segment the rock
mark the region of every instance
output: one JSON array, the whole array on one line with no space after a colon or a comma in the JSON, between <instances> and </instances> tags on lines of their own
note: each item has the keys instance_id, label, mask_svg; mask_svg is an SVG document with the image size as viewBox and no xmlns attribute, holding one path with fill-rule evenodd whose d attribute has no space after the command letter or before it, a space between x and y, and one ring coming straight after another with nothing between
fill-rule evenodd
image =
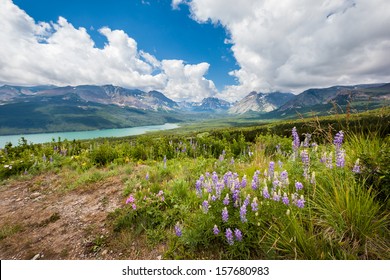
<instances>
[{"instance_id":1,"label":"rock","mask_svg":"<svg viewBox=\"0 0 390 280\"><path fill-rule=\"evenodd\" d=\"M107 255L108 251L109 250L105 250L102 252L102 256Z\"/></svg>"},{"instance_id":2,"label":"rock","mask_svg":"<svg viewBox=\"0 0 390 280\"><path fill-rule=\"evenodd\" d=\"M40 259L41 255L40 254L36 254L32 259L32 260L36 260Z\"/></svg>"},{"instance_id":3,"label":"rock","mask_svg":"<svg viewBox=\"0 0 390 280\"><path fill-rule=\"evenodd\" d=\"M157 255L157 260L161 260L162 258L162 256L160 254L158 257Z\"/></svg>"},{"instance_id":4,"label":"rock","mask_svg":"<svg viewBox=\"0 0 390 280\"><path fill-rule=\"evenodd\" d=\"M30 197L32 199L34 199L40 196L42 194L38 192L35 192L31 194Z\"/></svg>"}]
</instances>

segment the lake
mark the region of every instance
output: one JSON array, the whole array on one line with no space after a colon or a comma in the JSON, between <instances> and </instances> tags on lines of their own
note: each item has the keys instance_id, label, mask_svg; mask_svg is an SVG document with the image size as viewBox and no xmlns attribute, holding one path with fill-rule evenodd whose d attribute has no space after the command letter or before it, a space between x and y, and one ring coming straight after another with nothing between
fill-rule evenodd
<instances>
[{"instance_id":1,"label":"lake","mask_svg":"<svg viewBox=\"0 0 390 280\"><path fill-rule=\"evenodd\" d=\"M147 132L163 130L174 129L179 127L179 125L171 123L167 123L163 125L142 126L138 127L126 128L110 129L87 131L65 132L46 133L32 134L24 134L14 135L0 136L0 148L4 148L6 143L11 142L13 146L17 146L20 138L23 137L29 142L36 144L41 143L51 142L53 138L57 141L59 137L63 140L67 139L67 140L71 141L73 140L90 139L102 137L119 137L139 135L143 134Z\"/></svg>"}]
</instances>

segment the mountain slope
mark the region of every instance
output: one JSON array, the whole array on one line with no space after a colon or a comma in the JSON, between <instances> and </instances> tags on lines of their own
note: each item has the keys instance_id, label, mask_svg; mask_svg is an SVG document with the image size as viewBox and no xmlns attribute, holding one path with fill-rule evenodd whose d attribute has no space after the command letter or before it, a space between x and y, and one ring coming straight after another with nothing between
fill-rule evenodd
<instances>
[{"instance_id":1,"label":"mountain slope","mask_svg":"<svg viewBox=\"0 0 390 280\"><path fill-rule=\"evenodd\" d=\"M354 104L361 102L368 104L373 104L385 102L390 100L390 83L386 84L359 85L351 86L335 86L327 88L309 89L296 96L291 100L280 107L277 111L282 112L289 110L304 108L321 105L328 105L334 103L338 105L345 105L348 103Z\"/></svg>"},{"instance_id":2,"label":"mountain slope","mask_svg":"<svg viewBox=\"0 0 390 280\"><path fill-rule=\"evenodd\" d=\"M256 112L261 112L263 113L272 111L278 108L290 100L295 96L290 93L285 93L275 92L267 94L254 92L251 93L235 104L229 109L229 113L234 114L243 114L251 111Z\"/></svg>"}]
</instances>

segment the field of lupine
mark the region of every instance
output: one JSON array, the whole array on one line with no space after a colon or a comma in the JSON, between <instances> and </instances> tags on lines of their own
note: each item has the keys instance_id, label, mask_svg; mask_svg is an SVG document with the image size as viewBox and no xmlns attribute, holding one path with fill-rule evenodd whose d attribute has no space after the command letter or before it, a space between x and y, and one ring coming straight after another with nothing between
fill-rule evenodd
<instances>
[{"instance_id":1,"label":"field of lupine","mask_svg":"<svg viewBox=\"0 0 390 280\"><path fill-rule=\"evenodd\" d=\"M291 124L287 136L263 133L248 141L245 132L236 129L235 133L222 132L217 136L207 132L182 136L172 135L143 136L135 138L107 141L62 142L58 141L42 145L29 145L22 140L18 147L9 146L0 151L1 165L0 178L30 178L46 172L65 173L72 178L78 178L64 183L62 192L71 192L80 187L86 188L115 176L121 176L123 187L122 206L109 214L110 234L102 240L95 240L94 250L118 250L126 254L134 240L141 238L146 240L143 250L151 250L160 245L165 249L162 258L171 259L390 259L389 201L390 185L390 137L375 131L367 133L357 133L346 130L323 130L323 134L300 132L300 128ZM8 237L3 230L0 241Z\"/></svg>"}]
</instances>

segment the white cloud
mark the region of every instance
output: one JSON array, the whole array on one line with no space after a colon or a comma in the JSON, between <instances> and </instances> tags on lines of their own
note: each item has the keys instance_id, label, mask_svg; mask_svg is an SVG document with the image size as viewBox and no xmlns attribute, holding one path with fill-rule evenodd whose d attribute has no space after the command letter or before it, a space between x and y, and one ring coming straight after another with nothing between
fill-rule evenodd
<instances>
[{"instance_id":1,"label":"white cloud","mask_svg":"<svg viewBox=\"0 0 390 280\"><path fill-rule=\"evenodd\" d=\"M9 0L0 0L0 84L31 85L43 84L66 85L95 84L111 84L144 90L162 90L169 98L184 99L194 96L208 96L214 93L213 83L203 77L206 73L209 66L206 62L194 65L186 65L181 61L178 65L177 73L170 72L177 65L177 61L165 60L161 62L152 55L144 51L138 49L137 42L121 30L112 30L105 26L98 31L107 38L107 42L103 49L96 48L94 42L84 27L76 28L64 18L60 17L56 23L37 22Z\"/></svg>"},{"instance_id":2,"label":"white cloud","mask_svg":"<svg viewBox=\"0 0 390 280\"><path fill-rule=\"evenodd\" d=\"M232 99L241 97L253 90L265 91L276 90L292 90L298 92L309 87L327 86L337 84L348 84L390 81L390 61L388 57L390 50L390 18L388 12L390 8L390 2L386 0L343 0L328 0L324 1L300 0L283 1L265 0L245 0L238 2L234 0L190 0L186 1L173 1L177 4L186 3L190 6L193 18L199 22L220 22L230 34L229 43L233 43L232 50L240 68L230 73L238 80L238 85L227 87L221 96Z\"/></svg>"},{"instance_id":3,"label":"white cloud","mask_svg":"<svg viewBox=\"0 0 390 280\"><path fill-rule=\"evenodd\" d=\"M205 78L204 77L208 70L210 65L207 63L202 63L194 65L185 65L182 60L162 60L162 67L168 78L168 82L164 91L166 95L175 100L189 100L200 101L204 98L217 93L216 87L212 81Z\"/></svg>"}]
</instances>

